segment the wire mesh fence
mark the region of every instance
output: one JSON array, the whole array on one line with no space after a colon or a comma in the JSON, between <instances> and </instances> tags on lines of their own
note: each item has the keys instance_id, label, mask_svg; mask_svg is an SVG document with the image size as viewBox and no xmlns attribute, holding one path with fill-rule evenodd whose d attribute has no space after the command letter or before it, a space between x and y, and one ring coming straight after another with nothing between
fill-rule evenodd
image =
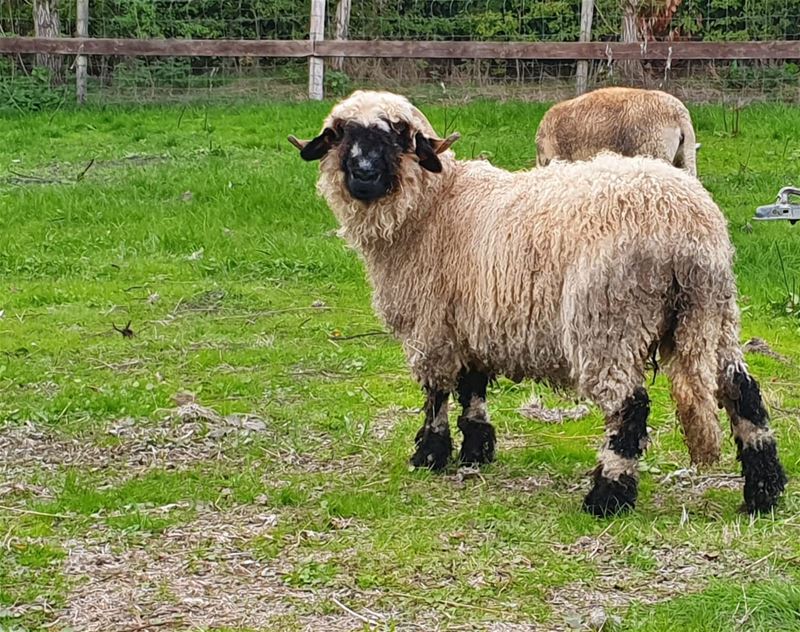
<instances>
[{"instance_id":1,"label":"wire mesh fence","mask_svg":"<svg viewBox=\"0 0 800 632\"><path fill-rule=\"evenodd\" d=\"M578 42L582 0L351 0L327 0L325 24L325 39L464 42ZM98 55L88 58L89 100L104 103L180 99L303 98L307 91L308 63L307 59L242 56L223 57ZM326 94L335 97L357 87L383 87L417 95L450 98L484 97L552 100L575 94L576 61L535 59L408 59L363 57L327 60L325 82ZM311 0L93 0L90 4L89 38L175 38L253 40L308 40ZM596 42L619 42L628 26L643 47L650 42L727 42L800 40L800 0L596 0L590 38ZM662 88L691 101L726 100L777 100L800 103L799 59L717 60L653 60L631 63L608 58L589 63L588 86L631 85ZM0 108L30 109L73 98L74 56L62 56L60 63L48 68L36 54L0 55ZM58 13L58 34L67 37L75 35L75 0L0 0L0 36L31 36L36 34L36 7L44 3Z\"/></svg>"}]
</instances>

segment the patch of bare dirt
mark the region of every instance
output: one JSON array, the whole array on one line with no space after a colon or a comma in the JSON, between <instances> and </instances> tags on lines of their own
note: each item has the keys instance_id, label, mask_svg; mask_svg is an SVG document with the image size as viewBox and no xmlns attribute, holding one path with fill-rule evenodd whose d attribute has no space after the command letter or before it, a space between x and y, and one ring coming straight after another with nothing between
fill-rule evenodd
<instances>
[{"instance_id":1,"label":"patch of bare dirt","mask_svg":"<svg viewBox=\"0 0 800 632\"><path fill-rule=\"evenodd\" d=\"M255 539L273 540L280 517L251 506L225 511L201 507L197 520L189 524L171 527L159 534L143 534L135 546L127 548L109 538L107 531L99 527L85 537L68 541L64 547L69 551L64 572L75 584L65 607L53 624L55 629L69 628L86 632L128 632L134 630L215 629L223 627L262 629L279 629L281 620L289 618L307 630L354 630L363 628L363 622L345 610L338 614L314 614L321 610L329 611L332 598L343 605L347 597L328 589L305 590L289 586L284 579L295 561L291 545L285 548L281 556L273 559L260 559L251 544ZM320 551L318 562L326 556Z\"/></svg>"},{"instance_id":2,"label":"patch of bare dirt","mask_svg":"<svg viewBox=\"0 0 800 632\"><path fill-rule=\"evenodd\" d=\"M99 160L92 158L81 164L54 163L44 167L38 167L32 172L25 172L15 168L8 168L9 175L0 177L0 186L6 185L15 186L75 184L85 179L92 179L96 176L107 175L105 172L121 168L138 167L170 161L169 155L143 155L133 154L120 159L110 160Z\"/></svg>"},{"instance_id":3,"label":"patch of bare dirt","mask_svg":"<svg viewBox=\"0 0 800 632\"><path fill-rule=\"evenodd\" d=\"M631 551L629 547L620 547L608 536L594 537L584 535L571 544L556 547L568 556L593 563L597 571L596 577L575 582L551 591L547 601L562 618L565 627L558 629L590 629L592 612L596 618L598 610L624 609L634 603L651 604L670 599L676 596L702 591L710 579L724 577L739 577L751 579L769 576L775 572L764 559L754 563L735 550L727 549L711 551L698 549L687 543L679 545L667 544ZM646 569L633 566L625 559L632 552L651 558L653 568Z\"/></svg>"},{"instance_id":4,"label":"patch of bare dirt","mask_svg":"<svg viewBox=\"0 0 800 632\"><path fill-rule=\"evenodd\" d=\"M44 487L23 482L19 482L11 480L0 482L0 500L7 496L21 494L41 498L47 498L51 497L49 490Z\"/></svg>"},{"instance_id":5,"label":"patch of bare dirt","mask_svg":"<svg viewBox=\"0 0 800 632\"><path fill-rule=\"evenodd\" d=\"M133 419L122 419L107 429L107 434L121 439L118 443L100 443L84 437L70 438L32 424L3 428L0 432L0 461L13 472L33 467L50 471L66 466L76 466L91 471L119 468L140 472L154 468L176 469L186 465L221 457L227 447L223 438L235 437L246 444L249 435L264 431L253 429L264 422L250 418L234 416L227 418L212 428L197 422L171 421L160 425L138 424Z\"/></svg>"},{"instance_id":6,"label":"patch of bare dirt","mask_svg":"<svg viewBox=\"0 0 800 632\"><path fill-rule=\"evenodd\" d=\"M373 437L380 441L388 439L401 417L416 417L421 415L420 409L416 408L407 408L394 405L378 412L370 422L369 428ZM422 423L421 417L419 422Z\"/></svg>"},{"instance_id":7,"label":"patch of bare dirt","mask_svg":"<svg viewBox=\"0 0 800 632\"><path fill-rule=\"evenodd\" d=\"M791 364L790 359L783 355L776 352L770 347L766 341L760 338L754 337L743 345L743 351L751 353L763 355L777 360L783 363Z\"/></svg>"},{"instance_id":8,"label":"patch of bare dirt","mask_svg":"<svg viewBox=\"0 0 800 632\"><path fill-rule=\"evenodd\" d=\"M251 414L222 415L213 409L200 404L191 393L178 393L175 406L159 422L141 421L130 418L116 420L104 428L80 436L70 436L53 428L29 422L24 424L0 426L0 480L14 481L14 484L0 484L0 497L27 496L50 498L54 493L36 484L35 477L45 473L56 474L64 468L76 467L86 472L102 472L106 485L115 485L155 469L182 470L199 464L218 461L234 464L248 457L243 448L256 442L271 462L279 463L285 473L309 473L352 474L369 466L376 457L357 452L343 455L331 436L323 433L311 437L296 447L280 428L273 428L267 420Z\"/></svg>"},{"instance_id":9,"label":"patch of bare dirt","mask_svg":"<svg viewBox=\"0 0 800 632\"><path fill-rule=\"evenodd\" d=\"M688 520L694 515L714 516L720 519L722 508L717 500L706 495L709 490L726 490L734 493L733 504L741 503L744 484L743 476L734 473L740 466L732 464L721 469L728 471L699 471L693 467L681 468L659 476L658 492L652 497L652 502L656 507L665 508L683 507L682 523Z\"/></svg>"},{"instance_id":10,"label":"patch of bare dirt","mask_svg":"<svg viewBox=\"0 0 800 632\"><path fill-rule=\"evenodd\" d=\"M562 423L566 420L577 420L586 417L589 413L589 406L582 404L569 408L546 408L538 397L532 396L528 402L520 407L519 411L524 417L546 423L556 424Z\"/></svg>"},{"instance_id":11,"label":"patch of bare dirt","mask_svg":"<svg viewBox=\"0 0 800 632\"><path fill-rule=\"evenodd\" d=\"M682 495L700 496L710 489L742 490L744 483L743 476L727 473L701 473L693 468L682 468L669 473L660 480L660 486L676 491Z\"/></svg>"},{"instance_id":12,"label":"patch of bare dirt","mask_svg":"<svg viewBox=\"0 0 800 632\"><path fill-rule=\"evenodd\" d=\"M533 476L510 478L503 478L503 480L498 481L501 488L508 491L520 493L533 494L545 488L550 487L554 484L554 480L548 475L545 474L541 476Z\"/></svg>"},{"instance_id":13,"label":"patch of bare dirt","mask_svg":"<svg viewBox=\"0 0 800 632\"><path fill-rule=\"evenodd\" d=\"M23 481L31 471L54 471L64 467L79 467L87 471L117 470L122 477L136 475L153 468L178 469L202 461L223 458L227 450L250 443L259 435L269 432L267 421L253 415L237 414L223 416L191 399L183 400L158 423L141 423L131 418L124 418L111 423L106 429L87 436L68 436L53 429L29 422L21 425L7 425L0 428L0 471L10 480Z\"/></svg>"}]
</instances>

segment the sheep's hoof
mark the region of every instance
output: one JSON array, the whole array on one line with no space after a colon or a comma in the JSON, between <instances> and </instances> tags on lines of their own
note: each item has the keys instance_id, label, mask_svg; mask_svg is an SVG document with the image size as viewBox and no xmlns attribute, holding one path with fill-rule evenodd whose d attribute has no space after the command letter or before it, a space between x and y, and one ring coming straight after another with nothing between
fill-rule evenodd
<instances>
[{"instance_id":1,"label":"sheep's hoof","mask_svg":"<svg viewBox=\"0 0 800 632\"><path fill-rule=\"evenodd\" d=\"M594 485L583 501L583 510L597 517L608 517L622 513L634 508L637 497L637 480L631 476L623 474L617 481L603 477L599 467L594 473Z\"/></svg>"},{"instance_id":2,"label":"sheep's hoof","mask_svg":"<svg viewBox=\"0 0 800 632\"><path fill-rule=\"evenodd\" d=\"M748 514L767 513L775 507L787 481L783 468L778 458L776 445L773 441L762 445L761 449L746 447L740 451L740 458L745 479L744 490L745 504Z\"/></svg>"},{"instance_id":3,"label":"sheep's hoof","mask_svg":"<svg viewBox=\"0 0 800 632\"><path fill-rule=\"evenodd\" d=\"M448 428L442 433L434 432L424 426L418 432L415 438L417 449L410 459L411 465L418 468L425 467L437 471L445 468L451 455L452 449L452 442Z\"/></svg>"},{"instance_id":4,"label":"sheep's hoof","mask_svg":"<svg viewBox=\"0 0 800 632\"><path fill-rule=\"evenodd\" d=\"M459 457L460 463L464 465L478 465L493 462L495 455L496 434L494 428L488 421L472 419L463 416L458 418L458 426L464 435Z\"/></svg>"}]
</instances>

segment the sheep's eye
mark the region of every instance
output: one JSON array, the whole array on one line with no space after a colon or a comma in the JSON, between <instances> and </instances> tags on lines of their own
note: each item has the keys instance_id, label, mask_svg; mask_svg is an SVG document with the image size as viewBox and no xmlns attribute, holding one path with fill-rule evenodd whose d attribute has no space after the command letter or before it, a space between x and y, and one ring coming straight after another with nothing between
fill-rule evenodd
<instances>
[{"instance_id":1,"label":"sheep's eye","mask_svg":"<svg viewBox=\"0 0 800 632\"><path fill-rule=\"evenodd\" d=\"M398 122L393 122L390 124L394 133L404 139L408 133L408 126L406 123Z\"/></svg>"}]
</instances>

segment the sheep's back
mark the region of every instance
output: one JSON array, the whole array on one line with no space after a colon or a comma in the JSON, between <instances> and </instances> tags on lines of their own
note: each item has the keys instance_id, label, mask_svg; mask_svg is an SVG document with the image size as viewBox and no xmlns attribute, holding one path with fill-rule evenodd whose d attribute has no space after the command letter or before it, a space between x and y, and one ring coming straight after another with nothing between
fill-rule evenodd
<instances>
[{"instance_id":1,"label":"sheep's back","mask_svg":"<svg viewBox=\"0 0 800 632\"><path fill-rule=\"evenodd\" d=\"M603 150L611 150L626 156L649 155L673 162L681 134L681 122L690 120L688 110L678 99L667 93L625 88L610 88L591 92L576 98L556 104L544 116L537 131L537 148L546 162L555 157L569 160L584 160Z\"/></svg>"},{"instance_id":2,"label":"sheep's back","mask_svg":"<svg viewBox=\"0 0 800 632\"><path fill-rule=\"evenodd\" d=\"M653 322L646 326L658 329L674 284L696 287L697 293L722 304L734 292L731 268L732 252L724 216L697 179L659 160L603 154L588 162L555 163L548 168L498 177L499 185L490 190L486 182L490 169L464 162L464 186L473 177L484 194L457 208L459 219L455 234L467 253L458 263L459 279L463 279L461 312L455 320L478 357L502 366L503 371L536 377L566 371L570 350L563 347L572 314L564 307L598 312L598 319L624 320L627 309L633 315L632 296L649 305ZM584 304L576 304L574 296L583 291Z\"/></svg>"}]
</instances>

